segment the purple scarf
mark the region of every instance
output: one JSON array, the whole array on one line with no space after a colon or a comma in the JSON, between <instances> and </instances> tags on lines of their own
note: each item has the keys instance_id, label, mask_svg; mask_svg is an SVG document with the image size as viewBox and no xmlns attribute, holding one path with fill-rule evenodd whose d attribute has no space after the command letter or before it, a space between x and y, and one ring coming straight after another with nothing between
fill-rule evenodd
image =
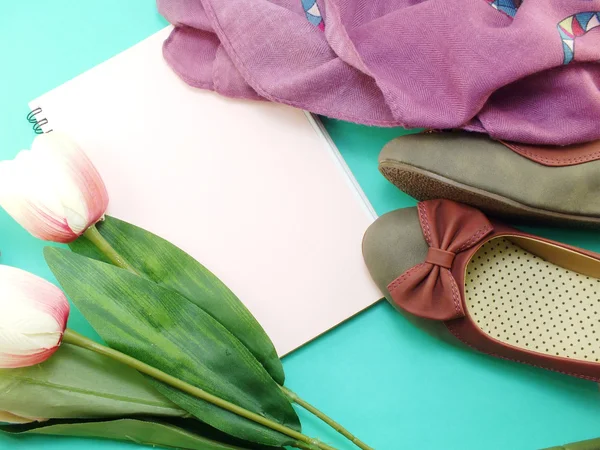
<instances>
[{"instance_id":1,"label":"purple scarf","mask_svg":"<svg viewBox=\"0 0 600 450\"><path fill-rule=\"evenodd\" d=\"M176 27L164 47L165 59L188 84L237 98L262 99L283 103L334 118L370 125L432 128L437 129L458 128L489 133L494 138L529 143L561 145L600 139L600 0L158 0L159 11Z\"/></svg>"}]
</instances>

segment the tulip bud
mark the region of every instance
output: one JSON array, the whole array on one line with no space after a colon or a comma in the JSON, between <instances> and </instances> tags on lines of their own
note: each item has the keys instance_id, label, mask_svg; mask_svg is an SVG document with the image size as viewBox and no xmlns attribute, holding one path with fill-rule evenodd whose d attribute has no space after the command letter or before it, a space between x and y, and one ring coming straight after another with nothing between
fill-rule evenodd
<instances>
[{"instance_id":1,"label":"tulip bud","mask_svg":"<svg viewBox=\"0 0 600 450\"><path fill-rule=\"evenodd\" d=\"M21 151L13 160L0 162L0 205L19 223L34 236L44 240L65 243L72 242L103 217L108 204L108 196L104 183L92 163L78 146L63 134L53 132L38 136L33 142L31 150Z\"/></svg>"},{"instance_id":2,"label":"tulip bud","mask_svg":"<svg viewBox=\"0 0 600 450\"><path fill-rule=\"evenodd\" d=\"M63 292L51 283L32 274L16 268L0 265L0 368L14 368L31 366L42 362L49 358L58 348L62 340L70 310L69 304Z\"/></svg>"}]
</instances>

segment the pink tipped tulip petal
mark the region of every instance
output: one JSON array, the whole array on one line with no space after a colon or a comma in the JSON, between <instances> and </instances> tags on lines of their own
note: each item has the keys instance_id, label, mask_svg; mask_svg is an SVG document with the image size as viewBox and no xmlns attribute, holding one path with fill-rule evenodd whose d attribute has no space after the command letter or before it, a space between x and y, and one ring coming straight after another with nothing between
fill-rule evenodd
<instances>
[{"instance_id":1,"label":"pink tipped tulip petal","mask_svg":"<svg viewBox=\"0 0 600 450\"><path fill-rule=\"evenodd\" d=\"M67 137L57 132L39 135L34 141L31 150L21 151L13 160L0 162L0 205L18 222L33 235L44 240L65 243L72 242L90 227L102 218L108 205L108 195L104 184L98 172L83 151Z\"/></svg>"},{"instance_id":2,"label":"pink tipped tulip petal","mask_svg":"<svg viewBox=\"0 0 600 450\"><path fill-rule=\"evenodd\" d=\"M60 345L70 311L69 304L63 292L57 287L45 280L22 270L8 266L0 265L0 331L0 368L14 368L31 366L45 361L57 350Z\"/></svg>"}]
</instances>

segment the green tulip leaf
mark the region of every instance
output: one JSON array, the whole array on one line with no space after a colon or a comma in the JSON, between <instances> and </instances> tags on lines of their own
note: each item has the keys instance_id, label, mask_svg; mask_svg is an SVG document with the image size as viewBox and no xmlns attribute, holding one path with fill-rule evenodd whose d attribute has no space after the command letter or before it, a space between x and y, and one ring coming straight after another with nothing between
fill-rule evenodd
<instances>
[{"instance_id":1,"label":"green tulip leaf","mask_svg":"<svg viewBox=\"0 0 600 450\"><path fill-rule=\"evenodd\" d=\"M16 369L0 369L0 411L8 411L18 416L38 419L89 418L114 418L133 415L145 415L173 417L190 415L169 400L148 383L147 379L136 371L122 364L90 351L64 344L48 361L38 365Z\"/></svg>"},{"instance_id":2,"label":"green tulip leaf","mask_svg":"<svg viewBox=\"0 0 600 450\"><path fill-rule=\"evenodd\" d=\"M278 383L283 386L285 376L281 362L269 337L255 318L231 290L206 268L185 252L169 242L143 229L112 217L106 217L106 220L96 225L99 232L111 245L120 254L137 270L148 278L164 287L174 290L199 306L216 319L245 345ZM109 262L90 241L83 237L70 244L70 248L76 253L102 261Z\"/></svg>"},{"instance_id":3,"label":"green tulip leaf","mask_svg":"<svg viewBox=\"0 0 600 450\"><path fill-rule=\"evenodd\" d=\"M113 420L79 421L55 420L38 423L19 425L0 425L0 431L17 435L27 435L31 434L69 436L77 437L110 439L133 442L138 444L186 450L250 450L261 448L242 442L237 442L225 435L217 436L209 429L207 434L200 423L188 425L190 421L180 421L180 423L188 426L183 427L154 418L125 418Z\"/></svg>"},{"instance_id":4,"label":"green tulip leaf","mask_svg":"<svg viewBox=\"0 0 600 450\"><path fill-rule=\"evenodd\" d=\"M221 398L231 402L271 420L299 431L300 422L289 401L270 375L242 343L208 313L176 292L120 268L58 248L46 247L44 253L49 266L65 291L92 326L111 347ZM295 441L284 435L156 381L152 380L160 393L204 422L230 435L252 442L275 446L290 445Z\"/></svg>"}]
</instances>

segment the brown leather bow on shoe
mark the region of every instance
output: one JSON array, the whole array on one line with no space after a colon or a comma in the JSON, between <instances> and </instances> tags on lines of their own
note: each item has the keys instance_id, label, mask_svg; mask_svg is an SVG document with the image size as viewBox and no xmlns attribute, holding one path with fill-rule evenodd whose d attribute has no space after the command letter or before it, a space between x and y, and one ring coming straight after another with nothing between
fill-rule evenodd
<instances>
[{"instance_id":1,"label":"brown leather bow on shoe","mask_svg":"<svg viewBox=\"0 0 600 450\"><path fill-rule=\"evenodd\" d=\"M464 316L464 313L457 283L450 270L456 254L465 251L478 243L493 230L491 223L481 212L454 202L433 201L419 203L418 207L419 219L424 238L429 247L425 261L412 267L387 286L393 300L401 308L416 315L430 319L447 320Z\"/></svg>"}]
</instances>

